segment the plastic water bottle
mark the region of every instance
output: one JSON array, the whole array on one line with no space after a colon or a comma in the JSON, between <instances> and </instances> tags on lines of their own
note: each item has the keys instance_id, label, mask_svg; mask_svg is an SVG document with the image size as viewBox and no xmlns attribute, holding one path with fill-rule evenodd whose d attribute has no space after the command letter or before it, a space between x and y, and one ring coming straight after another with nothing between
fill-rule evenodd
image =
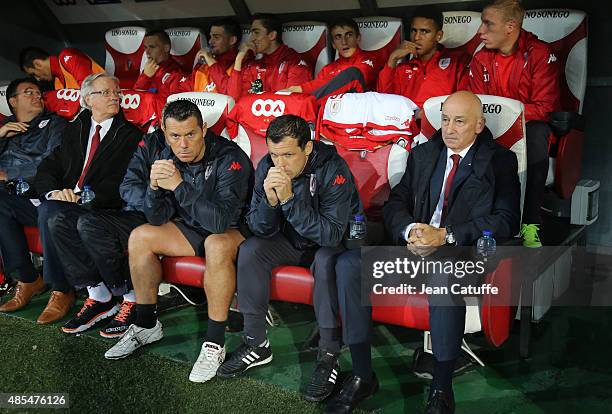
<instances>
[{"instance_id":1,"label":"plastic water bottle","mask_svg":"<svg viewBox=\"0 0 612 414\"><path fill-rule=\"evenodd\" d=\"M85 185L82 192L81 191L81 196L80 203L85 206L90 205L91 205L91 203L95 198L95 194L93 190L91 190L90 186L86 185Z\"/></svg>"},{"instance_id":2,"label":"plastic water bottle","mask_svg":"<svg viewBox=\"0 0 612 414\"><path fill-rule=\"evenodd\" d=\"M23 177L19 177L16 185L15 190L18 195L22 195L28 192L28 191L30 187L29 182L25 181Z\"/></svg>"},{"instance_id":3,"label":"plastic water bottle","mask_svg":"<svg viewBox=\"0 0 612 414\"><path fill-rule=\"evenodd\" d=\"M363 215L356 215L349 221L349 238L358 240L365 239L367 231L366 227L366 223Z\"/></svg>"},{"instance_id":4,"label":"plastic water bottle","mask_svg":"<svg viewBox=\"0 0 612 414\"><path fill-rule=\"evenodd\" d=\"M492 232L488 230L484 230L481 237L477 241L477 254L486 260L489 257L493 256L496 251L496 240L492 236Z\"/></svg>"}]
</instances>

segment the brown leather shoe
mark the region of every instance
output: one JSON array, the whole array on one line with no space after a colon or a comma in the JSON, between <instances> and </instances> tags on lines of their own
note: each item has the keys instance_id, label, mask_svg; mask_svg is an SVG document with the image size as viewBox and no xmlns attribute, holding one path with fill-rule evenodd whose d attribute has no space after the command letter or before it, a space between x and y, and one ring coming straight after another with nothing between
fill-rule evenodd
<instances>
[{"instance_id":1,"label":"brown leather shoe","mask_svg":"<svg viewBox=\"0 0 612 414\"><path fill-rule=\"evenodd\" d=\"M75 293L72 291L65 293L58 291L52 291L49 301L47 305L39 317L37 321L38 324L49 324L61 319L66 315L75 302Z\"/></svg>"},{"instance_id":2,"label":"brown leather shoe","mask_svg":"<svg viewBox=\"0 0 612 414\"><path fill-rule=\"evenodd\" d=\"M27 305L33 297L42 293L47 289L42 277L39 276L35 281L30 283L18 282L14 296L0 307L0 311L5 312L12 312L21 309Z\"/></svg>"}]
</instances>

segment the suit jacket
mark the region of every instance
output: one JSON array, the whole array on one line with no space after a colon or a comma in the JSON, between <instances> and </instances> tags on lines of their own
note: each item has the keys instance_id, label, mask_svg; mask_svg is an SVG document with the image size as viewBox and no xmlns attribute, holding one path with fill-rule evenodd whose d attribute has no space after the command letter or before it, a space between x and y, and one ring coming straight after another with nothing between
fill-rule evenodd
<instances>
[{"instance_id":1,"label":"suit jacket","mask_svg":"<svg viewBox=\"0 0 612 414\"><path fill-rule=\"evenodd\" d=\"M518 233L520 221L520 185L517 172L517 160L515 154L495 142L489 130L485 128L479 136L462 161L453 179L445 224L452 226L458 245L463 246L473 245L481 235L483 230L490 230L496 239L508 239ZM428 142L413 149L408 159L406 169L401 181L391 192L390 196L383 208L385 226L395 244L405 244L403 231L411 223L429 223L432 217L441 192L444 176L446 149L439 130Z\"/></svg>"},{"instance_id":2,"label":"suit jacket","mask_svg":"<svg viewBox=\"0 0 612 414\"><path fill-rule=\"evenodd\" d=\"M119 186L123 179L129 162L142 137L142 133L132 124L128 122L120 111L114 118L110 128L95 153L84 179L85 184L91 186L96 196L91 207L101 209L118 209L122 207L123 202L119 194ZM50 191L75 187L83 169L88 144L91 125L91 114L90 110L85 110L63 131L61 144L46 158L40 164L34 182L35 189L42 199Z\"/></svg>"}]
</instances>

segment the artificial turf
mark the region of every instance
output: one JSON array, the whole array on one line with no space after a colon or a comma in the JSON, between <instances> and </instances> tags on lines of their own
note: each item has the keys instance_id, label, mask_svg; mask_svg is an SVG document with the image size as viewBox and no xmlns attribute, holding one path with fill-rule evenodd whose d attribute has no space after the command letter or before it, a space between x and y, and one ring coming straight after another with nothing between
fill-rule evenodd
<instances>
[{"instance_id":1,"label":"artificial turf","mask_svg":"<svg viewBox=\"0 0 612 414\"><path fill-rule=\"evenodd\" d=\"M217 379L204 384L195 384L188 381L190 365L173 361L157 355L141 352L139 356L118 361L108 361L102 357L108 346L106 342L90 336L69 336L60 332L57 326L38 326L32 321L0 314L0 393L68 393L70 410L74 412L151 413L185 413L189 412L208 413L313 413L321 411L321 407L302 400L298 394L251 378L241 378L225 381Z\"/></svg>"}]
</instances>

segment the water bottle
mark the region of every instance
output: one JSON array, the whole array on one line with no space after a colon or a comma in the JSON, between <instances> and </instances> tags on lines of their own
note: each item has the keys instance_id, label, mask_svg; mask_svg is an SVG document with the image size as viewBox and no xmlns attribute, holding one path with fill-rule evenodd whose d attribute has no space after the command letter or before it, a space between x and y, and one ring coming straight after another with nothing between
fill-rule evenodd
<instances>
[{"instance_id":1,"label":"water bottle","mask_svg":"<svg viewBox=\"0 0 612 414\"><path fill-rule=\"evenodd\" d=\"M90 186L86 185L85 185L82 192L81 191L81 196L80 201L81 205L87 206L91 205L91 203L95 198L95 193L92 191Z\"/></svg>"},{"instance_id":2,"label":"water bottle","mask_svg":"<svg viewBox=\"0 0 612 414\"><path fill-rule=\"evenodd\" d=\"M485 260L489 257L493 256L496 251L496 240L492 236L492 232L488 230L484 230L481 237L477 241L477 254Z\"/></svg>"},{"instance_id":3,"label":"water bottle","mask_svg":"<svg viewBox=\"0 0 612 414\"><path fill-rule=\"evenodd\" d=\"M356 215L349 221L349 239L365 239L366 235L366 223L363 215Z\"/></svg>"},{"instance_id":4,"label":"water bottle","mask_svg":"<svg viewBox=\"0 0 612 414\"><path fill-rule=\"evenodd\" d=\"M365 242L367 230L365 219L363 215L355 215L349 222L349 231L348 240L346 240L345 247L350 249L357 248L361 247Z\"/></svg>"},{"instance_id":5,"label":"water bottle","mask_svg":"<svg viewBox=\"0 0 612 414\"><path fill-rule=\"evenodd\" d=\"M23 195L28 192L28 191L30 187L29 182L25 181L23 177L19 177L15 189L17 195Z\"/></svg>"}]
</instances>

